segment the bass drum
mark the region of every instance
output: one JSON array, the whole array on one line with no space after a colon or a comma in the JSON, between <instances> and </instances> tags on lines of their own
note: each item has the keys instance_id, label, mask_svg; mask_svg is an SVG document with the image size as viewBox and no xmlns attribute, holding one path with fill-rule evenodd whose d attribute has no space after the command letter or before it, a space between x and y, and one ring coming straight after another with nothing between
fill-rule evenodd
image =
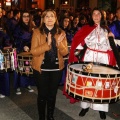
<instances>
[{"instance_id":1,"label":"bass drum","mask_svg":"<svg viewBox=\"0 0 120 120\"><path fill-rule=\"evenodd\" d=\"M18 72L22 74L23 75L32 75L33 74L33 70L31 66L32 54L29 52L23 52L17 55L18 63Z\"/></svg>"},{"instance_id":2,"label":"bass drum","mask_svg":"<svg viewBox=\"0 0 120 120\"><path fill-rule=\"evenodd\" d=\"M111 103L116 102L119 100L120 92L120 72L116 67L108 66L110 65L100 64L95 64L93 63L92 69L88 70L89 71L84 71L83 67L88 65L88 63L83 62L85 63L79 63L69 64L67 69L66 86L66 90L68 94L74 98L78 99L79 100L92 102L97 103Z\"/></svg>"}]
</instances>

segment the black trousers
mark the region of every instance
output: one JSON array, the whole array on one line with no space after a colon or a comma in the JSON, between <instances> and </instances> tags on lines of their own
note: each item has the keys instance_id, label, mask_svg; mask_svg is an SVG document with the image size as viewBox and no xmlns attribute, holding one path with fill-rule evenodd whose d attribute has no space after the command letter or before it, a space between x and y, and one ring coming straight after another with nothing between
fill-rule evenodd
<instances>
[{"instance_id":1,"label":"black trousers","mask_svg":"<svg viewBox=\"0 0 120 120\"><path fill-rule=\"evenodd\" d=\"M58 86L62 76L62 70L56 71L42 71L41 73L35 70L33 70L33 75L35 78L36 83L38 92L38 102L40 98L41 99L46 100L51 99L56 99L56 97Z\"/></svg>"}]
</instances>

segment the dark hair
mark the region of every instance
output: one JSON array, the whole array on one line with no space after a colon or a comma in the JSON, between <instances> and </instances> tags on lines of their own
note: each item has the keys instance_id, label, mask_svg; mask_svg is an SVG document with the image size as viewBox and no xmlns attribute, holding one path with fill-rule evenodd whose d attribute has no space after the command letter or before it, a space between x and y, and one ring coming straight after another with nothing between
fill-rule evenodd
<instances>
[{"instance_id":1,"label":"dark hair","mask_svg":"<svg viewBox=\"0 0 120 120\"><path fill-rule=\"evenodd\" d=\"M80 17L80 20L86 20L86 19L85 15L80 15L79 19Z\"/></svg>"},{"instance_id":2,"label":"dark hair","mask_svg":"<svg viewBox=\"0 0 120 120\"><path fill-rule=\"evenodd\" d=\"M77 18L79 18L79 19L81 18L77 15L74 15L73 18L73 20Z\"/></svg>"},{"instance_id":3,"label":"dark hair","mask_svg":"<svg viewBox=\"0 0 120 120\"><path fill-rule=\"evenodd\" d=\"M14 9L13 12L13 16L16 16L19 12L20 14L20 10L16 9Z\"/></svg>"},{"instance_id":4,"label":"dark hair","mask_svg":"<svg viewBox=\"0 0 120 120\"><path fill-rule=\"evenodd\" d=\"M109 30L108 25L107 27L104 19L104 16L101 9L100 9L96 7L92 10L90 18L89 23L90 26L94 26L95 24L92 17L94 11L96 10L100 12L101 14L101 16L100 27L104 29L107 29L108 32L110 32L110 28Z\"/></svg>"},{"instance_id":5,"label":"dark hair","mask_svg":"<svg viewBox=\"0 0 120 120\"><path fill-rule=\"evenodd\" d=\"M70 29L71 28L71 24L69 16L65 16L61 19L60 23L60 27L64 27L64 21L65 19L69 19L69 23L67 28Z\"/></svg>"},{"instance_id":6,"label":"dark hair","mask_svg":"<svg viewBox=\"0 0 120 120\"><path fill-rule=\"evenodd\" d=\"M32 27L31 20L31 16L29 19L28 28L23 21L23 15L24 13L28 13L29 15L30 17L30 15L29 11L25 10L21 12L20 20L19 21L18 25L20 25L22 29L26 30L27 31L32 31L33 25Z\"/></svg>"}]
</instances>

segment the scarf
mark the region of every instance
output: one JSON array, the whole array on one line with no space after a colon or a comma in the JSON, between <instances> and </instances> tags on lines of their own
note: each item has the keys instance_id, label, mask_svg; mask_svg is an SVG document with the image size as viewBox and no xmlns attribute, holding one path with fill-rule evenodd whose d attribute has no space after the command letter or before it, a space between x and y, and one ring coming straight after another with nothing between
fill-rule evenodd
<instances>
[{"instance_id":1,"label":"scarf","mask_svg":"<svg viewBox=\"0 0 120 120\"><path fill-rule=\"evenodd\" d=\"M54 36L56 32L56 28L54 27L50 30L45 26L44 30L48 37L48 33L50 32L52 36L51 37L52 41L51 44L51 48L48 52L48 55L52 63L53 62L56 60L57 54L56 40L55 40ZM46 40L47 42L47 39Z\"/></svg>"}]
</instances>

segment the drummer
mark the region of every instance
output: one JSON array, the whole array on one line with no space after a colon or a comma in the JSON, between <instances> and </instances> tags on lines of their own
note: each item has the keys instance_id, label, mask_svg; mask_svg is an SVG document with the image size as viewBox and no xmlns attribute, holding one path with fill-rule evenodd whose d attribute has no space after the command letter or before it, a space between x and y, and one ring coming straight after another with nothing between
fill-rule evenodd
<instances>
[{"instance_id":1,"label":"drummer","mask_svg":"<svg viewBox=\"0 0 120 120\"><path fill-rule=\"evenodd\" d=\"M16 28L15 28L13 36L14 36L15 46L17 48L17 52L18 54L22 52L28 52L31 45L31 41L33 30L35 26L32 23L30 13L27 11L23 11L22 10L20 19L19 21L17 26L16 24ZM34 85L34 79L33 81L32 77L27 76L23 76L19 74L15 74L16 76L14 82L15 86L14 84L14 88L16 89L16 94L18 95L22 94L21 93L20 87L24 87L28 89L27 90L30 92L33 92L34 91L31 87L31 85Z\"/></svg>"},{"instance_id":2,"label":"drummer","mask_svg":"<svg viewBox=\"0 0 120 120\"><path fill-rule=\"evenodd\" d=\"M6 32L6 29L4 28L6 28L4 19L3 18L2 8L0 8L0 56L1 56L3 49L10 47L11 47L10 38ZM2 72L1 74L2 69L1 68L1 64L0 65L0 78L3 78L1 79L0 80L0 98L4 98L6 96L10 95L10 91L9 80L9 73L5 72ZM0 57L0 63L2 62Z\"/></svg>"},{"instance_id":3,"label":"drummer","mask_svg":"<svg viewBox=\"0 0 120 120\"><path fill-rule=\"evenodd\" d=\"M108 36L113 36L113 35L106 26L105 26L102 12L98 8L94 8L92 12L91 17L89 24L82 27L76 34L73 39L72 46L71 44L71 49L69 57L69 63L75 62L80 60L82 61L91 62L97 62L105 64L113 65L114 66L116 65L116 61L114 57L113 52L111 48L109 43ZM106 112L108 112L109 106L109 104L98 104L87 102L80 101L80 106L82 109L79 114L79 116L83 117L88 112L89 108L99 111L100 117L102 119L106 119ZM75 52L76 48L82 48L83 46L83 50L81 50L79 56L77 57L74 52Z\"/></svg>"}]
</instances>

